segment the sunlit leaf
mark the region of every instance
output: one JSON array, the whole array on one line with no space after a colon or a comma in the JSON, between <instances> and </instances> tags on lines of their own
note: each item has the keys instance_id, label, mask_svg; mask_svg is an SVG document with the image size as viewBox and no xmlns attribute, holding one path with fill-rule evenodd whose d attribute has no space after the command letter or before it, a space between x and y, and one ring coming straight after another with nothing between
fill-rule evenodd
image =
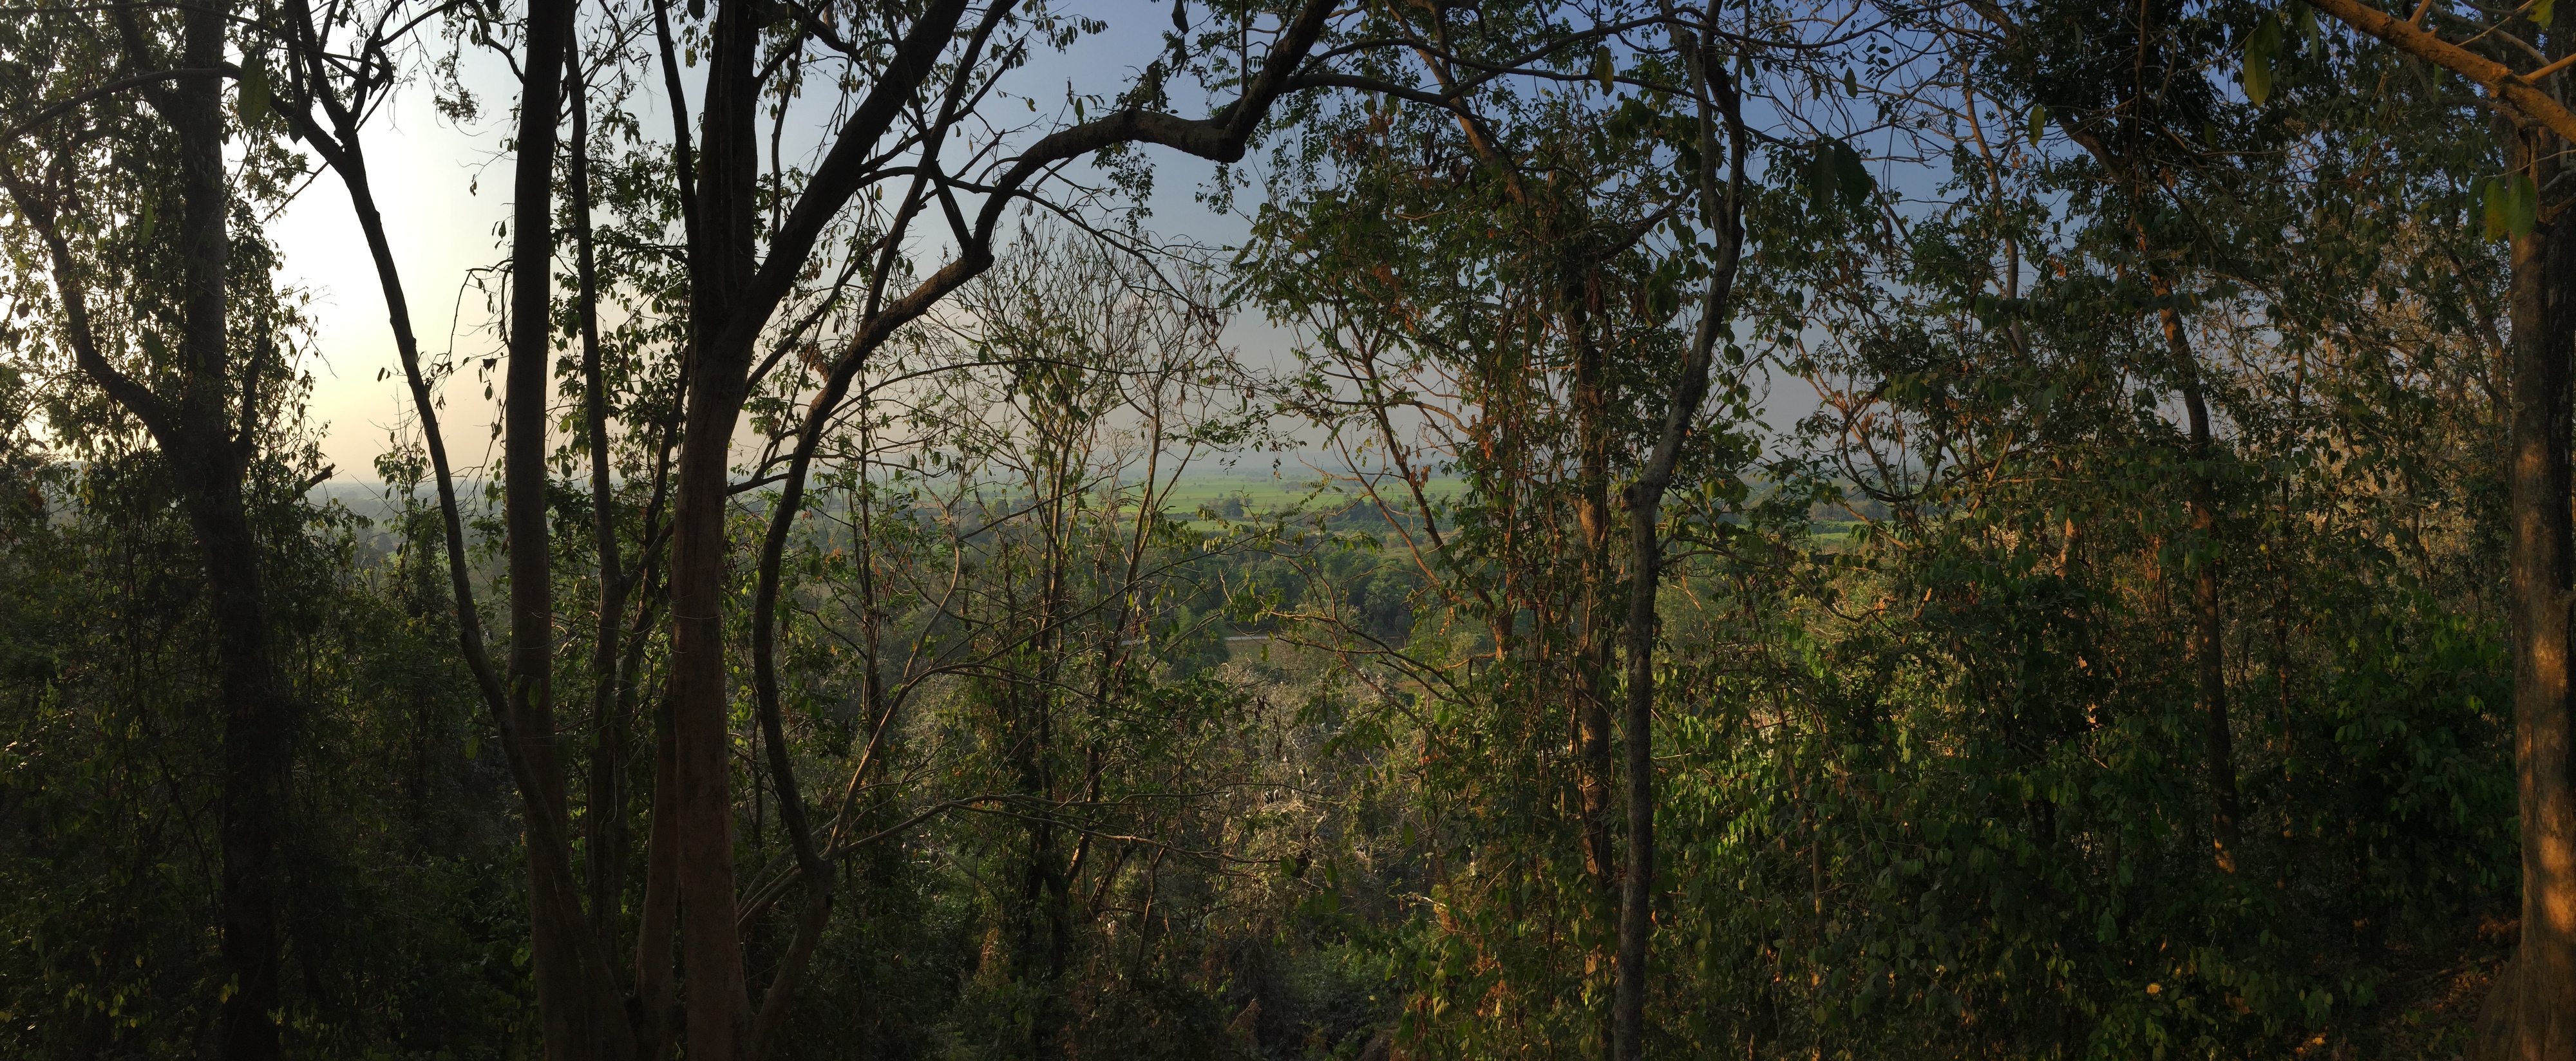
<instances>
[{"instance_id":1,"label":"sunlit leaf","mask_svg":"<svg viewBox=\"0 0 2576 1061\"><path fill-rule=\"evenodd\" d=\"M2517 172L2507 183L2504 198L2504 219L2506 231L2516 240L2527 236L2536 226L2538 218L2538 194L2534 181L2527 172Z\"/></svg>"}]
</instances>

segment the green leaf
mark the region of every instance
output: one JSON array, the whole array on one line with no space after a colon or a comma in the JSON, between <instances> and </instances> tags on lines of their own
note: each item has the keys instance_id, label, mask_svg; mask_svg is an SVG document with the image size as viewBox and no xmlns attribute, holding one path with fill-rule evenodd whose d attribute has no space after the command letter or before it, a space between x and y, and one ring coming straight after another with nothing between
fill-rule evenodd
<instances>
[{"instance_id":1,"label":"green leaf","mask_svg":"<svg viewBox=\"0 0 2576 1061\"><path fill-rule=\"evenodd\" d=\"M1833 208L1856 210L1865 205L1874 183L1861 156L1848 145L1836 140L1819 140L1809 159L1803 176L1809 195L1811 209L1821 212Z\"/></svg>"},{"instance_id":2,"label":"green leaf","mask_svg":"<svg viewBox=\"0 0 2576 1061\"><path fill-rule=\"evenodd\" d=\"M2480 186L2479 197L2486 238L2490 240L2518 239L2528 235L2537 224L2538 198L2536 187L2528 173L2517 173L2490 179Z\"/></svg>"},{"instance_id":3,"label":"green leaf","mask_svg":"<svg viewBox=\"0 0 2576 1061\"><path fill-rule=\"evenodd\" d=\"M2029 111L2027 120L2029 141L2034 146L2039 144L2045 133L2047 122L2047 114L2044 105L2034 104Z\"/></svg>"},{"instance_id":4,"label":"green leaf","mask_svg":"<svg viewBox=\"0 0 2576 1061\"><path fill-rule=\"evenodd\" d=\"M1803 175L1808 190L1811 209L1823 211L1838 198L1836 184L1840 175L1834 163L1830 142L1820 142L1809 159Z\"/></svg>"},{"instance_id":5,"label":"green leaf","mask_svg":"<svg viewBox=\"0 0 2576 1061\"><path fill-rule=\"evenodd\" d=\"M1593 61L1592 77L1599 83L1601 91L1606 94L1614 90L1615 66L1611 51L1606 46L1596 50Z\"/></svg>"},{"instance_id":6,"label":"green leaf","mask_svg":"<svg viewBox=\"0 0 2576 1061\"><path fill-rule=\"evenodd\" d=\"M134 238L138 242L149 241L156 224L155 200L147 196L142 200L135 224Z\"/></svg>"},{"instance_id":7,"label":"green leaf","mask_svg":"<svg viewBox=\"0 0 2576 1061\"><path fill-rule=\"evenodd\" d=\"M2505 198L2505 228L2514 239L2524 238L2536 227L2538 216L2538 193L2534 182L2527 172L2520 172L2513 175L2506 187Z\"/></svg>"},{"instance_id":8,"label":"green leaf","mask_svg":"<svg viewBox=\"0 0 2576 1061\"><path fill-rule=\"evenodd\" d=\"M2313 51L2323 47L2323 31L2314 9L2305 3L2293 3L2291 7L2295 27ZM2551 0L2543 0L2544 5Z\"/></svg>"},{"instance_id":9,"label":"green leaf","mask_svg":"<svg viewBox=\"0 0 2576 1061\"><path fill-rule=\"evenodd\" d=\"M2279 20L2268 15L2260 20L2246 42L2242 75L2243 86L2249 100L2259 107L2266 103L2273 87L2273 64L2281 52L2282 36Z\"/></svg>"},{"instance_id":10,"label":"green leaf","mask_svg":"<svg viewBox=\"0 0 2576 1061\"><path fill-rule=\"evenodd\" d=\"M2535 24L2546 27L2551 24L2553 14L2554 0L2534 0L2530 12L2530 17Z\"/></svg>"},{"instance_id":11,"label":"green leaf","mask_svg":"<svg viewBox=\"0 0 2576 1061\"><path fill-rule=\"evenodd\" d=\"M703 20L705 16L705 0L688 0L687 11L690 18L694 20Z\"/></svg>"},{"instance_id":12,"label":"green leaf","mask_svg":"<svg viewBox=\"0 0 2576 1061\"><path fill-rule=\"evenodd\" d=\"M1856 99L1860 93L1855 76L1850 69L1846 68L1843 76L1848 97Z\"/></svg>"},{"instance_id":13,"label":"green leaf","mask_svg":"<svg viewBox=\"0 0 2576 1061\"><path fill-rule=\"evenodd\" d=\"M1863 206L1874 189L1874 181L1860 155L1846 144L1837 141L1832 144L1836 174L1835 187L1841 196L1845 207L1856 210Z\"/></svg>"},{"instance_id":14,"label":"green leaf","mask_svg":"<svg viewBox=\"0 0 2576 1061\"><path fill-rule=\"evenodd\" d=\"M271 100L268 76L262 56L246 56L237 88L237 112L245 130L256 130L268 116Z\"/></svg>"}]
</instances>

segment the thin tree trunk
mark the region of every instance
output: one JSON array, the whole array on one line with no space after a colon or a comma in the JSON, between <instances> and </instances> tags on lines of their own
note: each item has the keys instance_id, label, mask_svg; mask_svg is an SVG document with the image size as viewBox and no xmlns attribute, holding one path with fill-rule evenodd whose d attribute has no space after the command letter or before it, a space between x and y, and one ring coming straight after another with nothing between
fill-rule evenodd
<instances>
[{"instance_id":1,"label":"thin tree trunk","mask_svg":"<svg viewBox=\"0 0 2576 1061\"><path fill-rule=\"evenodd\" d=\"M645 877L634 956L636 993L640 1011L638 1023L638 1057L644 1061L665 1061L673 1050L676 989L673 946L679 899L678 854L677 748L671 720L671 702L667 695L656 708L655 773L646 851Z\"/></svg>"},{"instance_id":2,"label":"thin tree trunk","mask_svg":"<svg viewBox=\"0 0 2576 1061\"><path fill-rule=\"evenodd\" d=\"M1576 411L1581 474L1577 514L1582 553L1573 649L1575 666L1573 736L1575 746L1577 811L1582 835L1584 868L1592 884L1589 906L1597 923L1615 918L1619 895L1618 853L1613 840L1612 676L1611 656L1619 634L1608 590L1616 576L1611 554L1607 404L1604 357L1585 299L1594 289L1589 276L1566 314L1569 336L1575 347L1573 402ZM1597 975L1601 951L1597 943L1585 953L1585 977ZM1605 1026L1600 1044L1603 1056L1615 1056L1615 1034Z\"/></svg>"},{"instance_id":3,"label":"thin tree trunk","mask_svg":"<svg viewBox=\"0 0 2576 1061\"><path fill-rule=\"evenodd\" d=\"M628 1057L632 1037L597 938L581 920L580 898L572 877L560 768L553 763L550 720L533 746L519 736L528 729L487 654L473 598L452 471L436 412L436 401L422 367L404 290L372 188L357 128L365 107L338 97L308 5L297 0L288 4L289 28L295 35L299 106L279 111L343 180L378 275L398 353L433 470L443 528L460 649L500 729L513 778L527 809L532 918L541 970L541 992L557 1002L547 1017L551 1055ZM305 108L319 107L333 125L327 130ZM578 1006L582 1013L565 1018L566 1004ZM569 8L558 8L563 20L569 20Z\"/></svg>"},{"instance_id":4,"label":"thin tree trunk","mask_svg":"<svg viewBox=\"0 0 2576 1061\"><path fill-rule=\"evenodd\" d=\"M2224 618L2220 603L2218 522L2213 467L2215 452L2200 366L2177 309L2169 306L2160 311L2161 324L2175 367L2188 423L2190 466L2186 473L2188 505L2201 553L2193 566L2193 647L2199 700L2205 715L2205 757L2215 805L2215 862L2224 872L2235 873L2239 831L2239 790L2233 756L2224 669ZM2171 295L2171 285L2158 280L2159 294Z\"/></svg>"},{"instance_id":5,"label":"thin tree trunk","mask_svg":"<svg viewBox=\"0 0 2576 1061\"><path fill-rule=\"evenodd\" d=\"M505 377L504 520L507 536L511 633L507 680L511 724L503 736L517 765L531 896L532 962L548 1058L563 1061L598 1057L624 1014L609 1011L584 960L596 946L583 915L571 852L569 811L552 703L554 634L546 466L553 351L551 322L552 204L561 84L572 13L567 0L531 0L527 11L513 204L509 354Z\"/></svg>"},{"instance_id":6,"label":"thin tree trunk","mask_svg":"<svg viewBox=\"0 0 2576 1061\"><path fill-rule=\"evenodd\" d=\"M1576 705L1574 725L1578 767L1577 792L1587 874L1592 877L1599 900L1606 905L1616 899L1616 856L1611 837L1612 727L1610 713L1610 656L1617 631L1606 591L1612 578L1607 401L1603 353L1585 307L1578 304L1568 316L1575 349L1573 402L1577 413L1582 476L1577 517L1582 536L1583 572L1576 625Z\"/></svg>"},{"instance_id":7,"label":"thin tree trunk","mask_svg":"<svg viewBox=\"0 0 2576 1061\"><path fill-rule=\"evenodd\" d=\"M335 126L327 131L305 110L287 107L279 112L342 179L378 277L398 355L431 464L443 529L443 540L460 650L496 721L506 724L506 694L488 656L473 599L452 469L439 423L435 398L423 370L404 288L373 191L356 123L359 115L337 98L318 56L322 48L306 2L291 0L286 6L298 49L294 56L305 105L322 107Z\"/></svg>"},{"instance_id":8,"label":"thin tree trunk","mask_svg":"<svg viewBox=\"0 0 2576 1061\"><path fill-rule=\"evenodd\" d=\"M592 719L594 738L584 821L591 922L594 937L610 948L616 939L628 840L625 773L629 739L621 685L620 637L628 584L620 557L606 395L597 317L596 269L591 225L587 141L587 88L577 46L566 47L572 126L568 173L575 240L587 443L590 453L594 543L597 559L598 598L592 660Z\"/></svg>"},{"instance_id":9,"label":"thin tree trunk","mask_svg":"<svg viewBox=\"0 0 2576 1061\"><path fill-rule=\"evenodd\" d=\"M744 4L722 3L713 23L696 183L698 232L691 250L691 390L678 465L672 565L671 730L675 748L673 785L656 798L672 802L688 1055L691 1061L738 1061L750 1055L752 1024L741 944L737 929L727 665L723 649L723 578L729 549L724 525L730 443L747 386L753 327L732 327L755 268L753 207L758 195L754 112L757 96L755 50L759 28Z\"/></svg>"},{"instance_id":10,"label":"thin tree trunk","mask_svg":"<svg viewBox=\"0 0 2576 1061\"><path fill-rule=\"evenodd\" d=\"M673 950L679 905L679 856L678 748L672 708L679 689L676 677L655 709L654 786L649 814L644 887L640 905L634 976L639 1013L638 1036L640 1061L665 1061L676 1047L677 984ZM669 24L667 0L653 0L652 12L662 74L673 125L672 167L687 242L693 262L701 244L695 178L697 162L692 145L688 104L680 76L680 63ZM673 537L677 539L677 484L672 482L671 448L690 402L688 373L684 367L678 408L666 426L652 517L658 515L666 482L673 493ZM647 555L648 564L661 554Z\"/></svg>"},{"instance_id":11,"label":"thin tree trunk","mask_svg":"<svg viewBox=\"0 0 2576 1061\"><path fill-rule=\"evenodd\" d=\"M1731 290L1742 246L1741 196L1747 140L1736 93L1722 71L1713 70L1694 33L1676 32L1676 46L1686 56L1699 106L1700 146L1703 160L1699 179L1704 222L1715 228L1716 254L1696 331L1653 450L1627 494L1631 523L1630 592L1624 637L1627 660L1624 736L1628 834L1619 926L1619 953L1613 1017L1614 1057L1632 1061L1644 1055L1646 982L1652 921L1655 795L1652 729L1656 605L1660 576L1659 505L1676 468L1684 440L1709 387L1715 345L1726 338L1731 312ZM1721 193L1714 170L1723 156L1729 175ZM1717 139L1721 123L1728 140L1722 148Z\"/></svg>"}]
</instances>

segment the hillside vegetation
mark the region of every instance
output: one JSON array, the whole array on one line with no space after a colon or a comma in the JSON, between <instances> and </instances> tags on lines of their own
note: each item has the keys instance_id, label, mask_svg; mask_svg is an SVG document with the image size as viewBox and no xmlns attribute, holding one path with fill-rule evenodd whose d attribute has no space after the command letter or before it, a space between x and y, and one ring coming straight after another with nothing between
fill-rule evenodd
<instances>
[{"instance_id":1,"label":"hillside vegetation","mask_svg":"<svg viewBox=\"0 0 2576 1061\"><path fill-rule=\"evenodd\" d=\"M1293 3L1051 7L1048 0L39 1L0 27L0 1054L18 1058L789 1059L2576 1059L2576 789L2571 789L2571 417L2576 231L2565 218L2576 35L2548 7L2210 2ZM289 202L344 201L388 313L380 381L407 409L372 468L325 467L311 296L277 280L301 249L267 227ZM512 204L484 269L432 277L384 220L428 208L378 188L391 100L421 98L500 153L456 160L455 181Z\"/></svg>"}]
</instances>

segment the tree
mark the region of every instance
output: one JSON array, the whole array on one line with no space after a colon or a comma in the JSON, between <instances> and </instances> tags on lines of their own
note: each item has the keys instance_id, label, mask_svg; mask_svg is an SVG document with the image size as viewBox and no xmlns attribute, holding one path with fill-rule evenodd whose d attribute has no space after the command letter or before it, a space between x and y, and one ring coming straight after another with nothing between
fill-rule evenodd
<instances>
[{"instance_id":1,"label":"tree","mask_svg":"<svg viewBox=\"0 0 2576 1061\"><path fill-rule=\"evenodd\" d=\"M223 1006L222 1051L227 1058L265 1059L278 1054L280 831L294 710L274 658L261 552L243 497L261 442L262 389L281 375L275 316L243 282L230 223L243 196L227 173L223 144L231 131L253 132L253 157L260 158L261 87L246 89L236 127L224 117L232 7L218 2L163 15L122 8L108 21L76 14L35 18L13 34L15 113L25 116L10 132L6 187L50 264L62 339L83 372L154 439L184 500L216 615L222 672L217 708L225 715L221 940L232 989ZM105 320L131 329L106 333L91 307L106 252L132 253L135 268L170 292L128 315L110 308ZM99 239L108 218L122 213L145 239L174 188L173 244L120 247ZM150 117L126 110L124 93L142 97ZM142 359L119 364L128 342L141 346Z\"/></svg>"},{"instance_id":2,"label":"tree","mask_svg":"<svg viewBox=\"0 0 2576 1061\"><path fill-rule=\"evenodd\" d=\"M2491 208L2511 237L2512 438L2508 459L2513 496L2511 588L2514 626L2516 753L2523 859L2522 938L2512 974L2498 983L2479 1050L2492 1057L2552 1058L2576 1055L2576 787L2571 787L2571 742L2576 740L2576 720L2571 720L2569 601L2576 572L2569 514L2570 334L2576 323L2559 304L2576 273L2576 239L2555 222L2563 205L2540 200L2559 169L2552 141L2576 142L2576 115L2542 84L2562 73L2576 53L2568 31L2551 29L2546 11L2507 16L2490 25L2439 13L2470 28L2497 54L2534 57L2539 65L2526 71L2447 40L2425 25L2430 3L2403 22L2356 0L2317 0L2309 5L2352 28L2486 88L2493 108L2515 130L2508 174L2490 185ZM2266 70L2278 48L2278 31L2248 42L2247 71Z\"/></svg>"},{"instance_id":3,"label":"tree","mask_svg":"<svg viewBox=\"0 0 2576 1061\"><path fill-rule=\"evenodd\" d=\"M1754 138L1738 107L1742 70L1772 63L1792 85L1822 68L1837 43L1798 36L1808 10L1765 11L1779 32L1722 31L1717 11L1664 8L1592 13L1589 23L1552 23L1540 11L1485 9L1473 24L1391 11L1380 34L1412 44L1411 63L1384 60L1334 81L1384 99L1311 134L1308 173L1329 157L1344 185L1271 222L1270 297L1309 323L1327 368L1311 407L1328 424L1354 414L1379 447L1375 457L1419 512L1435 511L1421 484L1434 473L1466 472L1470 486L1454 541L1430 525L1412 546L1427 573L1465 583L1445 603L1479 615L1499 685L1530 680L1507 697L1569 697L1584 859L1605 900L1616 894L1616 974L1602 1045L1613 1057L1643 1054L1654 906L1659 593L1666 535L1689 533L1660 514L1668 489L1729 491L1748 457L1734 426L1748 413L1734 331ZM1625 854L1614 857L1610 834L1612 646L1621 647ZM1456 434L1417 446L1400 437L1393 417L1435 395L1477 417ZM1870 180L1848 148L1823 138L1814 147L1845 187L1819 191L1825 201L1866 200ZM1434 238L1384 231L1387 215L1437 218ZM1522 96L1496 86L1596 81L1605 101L1580 88ZM1571 497L1552 497L1548 463L1575 463ZM1570 508L1578 539L1570 572L1562 564L1561 504ZM1613 507L1628 512L1625 569L1612 559ZM1427 176L1441 150L1463 155L1445 184ZM1455 146L1434 139L1430 123L1456 124ZM1707 411L1718 371L1736 375L1715 391L1720 413ZM1689 241L1675 248L1654 243L1666 228ZM1502 295L1499 314L1478 305L1488 291ZM1444 395L1417 381L1424 376L1459 388ZM1696 286L1684 324L1668 324ZM1492 564L1499 586L1468 573ZM1547 597L1570 574L1567 601ZM1562 386L1569 409L1551 405Z\"/></svg>"}]
</instances>

